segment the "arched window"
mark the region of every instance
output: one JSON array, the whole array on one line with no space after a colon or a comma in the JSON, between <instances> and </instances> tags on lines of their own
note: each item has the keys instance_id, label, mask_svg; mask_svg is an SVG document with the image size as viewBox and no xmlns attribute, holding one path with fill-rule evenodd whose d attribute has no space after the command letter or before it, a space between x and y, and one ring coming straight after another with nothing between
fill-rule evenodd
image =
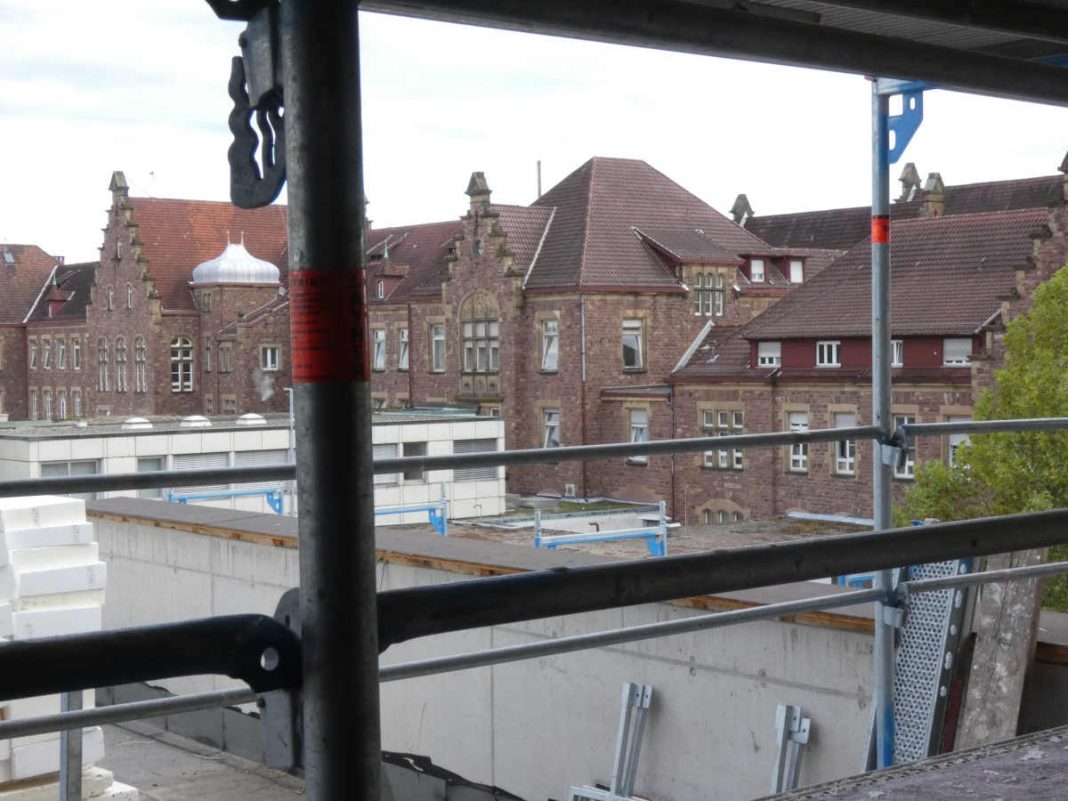
<instances>
[{"instance_id":1,"label":"arched window","mask_svg":"<svg viewBox=\"0 0 1068 801\"><path fill-rule=\"evenodd\" d=\"M58 419L65 420L68 416L68 412L67 395L66 391L61 389L57 392L58 412Z\"/></svg>"},{"instance_id":2,"label":"arched window","mask_svg":"<svg viewBox=\"0 0 1068 801\"><path fill-rule=\"evenodd\" d=\"M127 300L126 305L128 309L132 309L133 305L133 300L134 292L132 284L127 283Z\"/></svg>"},{"instance_id":3,"label":"arched window","mask_svg":"<svg viewBox=\"0 0 1068 801\"><path fill-rule=\"evenodd\" d=\"M135 340L135 392L144 394L147 390L147 351L145 339L139 335Z\"/></svg>"},{"instance_id":4,"label":"arched window","mask_svg":"<svg viewBox=\"0 0 1068 801\"><path fill-rule=\"evenodd\" d=\"M97 343L98 371L98 390L102 392L107 392L109 388L108 366L109 362L109 346L106 338L98 338Z\"/></svg>"},{"instance_id":5,"label":"arched window","mask_svg":"<svg viewBox=\"0 0 1068 801\"><path fill-rule=\"evenodd\" d=\"M128 389L128 384L127 345L125 337L121 336L115 340L116 374L116 392L125 393Z\"/></svg>"},{"instance_id":6,"label":"arched window","mask_svg":"<svg viewBox=\"0 0 1068 801\"><path fill-rule=\"evenodd\" d=\"M113 310L114 306L114 293L112 287L108 287L107 290L106 307L108 311Z\"/></svg>"},{"instance_id":7,"label":"arched window","mask_svg":"<svg viewBox=\"0 0 1068 801\"><path fill-rule=\"evenodd\" d=\"M188 337L180 336L171 341L171 376L173 393L193 392L193 349L192 342Z\"/></svg>"},{"instance_id":8,"label":"arched window","mask_svg":"<svg viewBox=\"0 0 1068 801\"><path fill-rule=\"evenodd\" d=\"M462 368L464 372L497 372L499 368L499 312L495 299L488 292L476 291L461 303L460 310L463 361Z\"/></svg>"}]
</instances>

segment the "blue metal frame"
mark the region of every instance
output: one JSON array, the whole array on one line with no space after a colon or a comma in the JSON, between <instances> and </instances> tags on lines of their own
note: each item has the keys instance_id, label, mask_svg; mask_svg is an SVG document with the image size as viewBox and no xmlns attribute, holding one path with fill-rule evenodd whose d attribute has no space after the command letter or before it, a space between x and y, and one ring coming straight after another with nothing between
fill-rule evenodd
<instances>
[{"instance_id":1,"label":"blue metal frame","mask_svg":"<svg viewBox=\"0 0 1068 801\"><path fill-rule=\"evenodd\" d=\"M173 489L167 489L167 501L186 505L189 501L228 499L236 497L243 497L263 495L270 508L278 515L284 514L284 492L281 488L245 490L222 491L198 493L176 494Z\"/></svg>"},{"instance_id":2,"label":"blue metal frame","mask_svg":"<svg viewBox=\"0 0 1068 801\"><path fill-rule=\"evenodd\" d=\"M534 547L556 550L559 545L617 541L644 538L649 553L654 557L662 557L667 555L667 530L666 505L662 500L659 505L659 523L654 527L645 527L633 529L622 529L581 534L570 534L542 537L541 515L539 510L535 512L535 528Z\"/></svg>"},{"instance_id":3,"label":"blue metal frame","mask_svg":"<svg viewBox=\"0 0 1068 801\"><path fill-rule=\"evenodd\" d=\"M447 502L443 500L433 503L375 509L374 513L376 517L403 513L424 511L428 513L428 520L440 536L448 536L447 523Z\"/></svg>"}]
</instances>

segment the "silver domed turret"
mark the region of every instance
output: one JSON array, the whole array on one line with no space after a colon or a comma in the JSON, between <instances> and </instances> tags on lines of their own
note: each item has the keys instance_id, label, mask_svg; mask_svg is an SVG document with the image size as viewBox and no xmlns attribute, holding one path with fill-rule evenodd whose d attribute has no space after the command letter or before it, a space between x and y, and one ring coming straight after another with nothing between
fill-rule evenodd
<instances>
[{"instance_id":1,"label":"silver domed turret","mask_svg":"<svg viewBox=\"0 0 1068 801\"><path fill-rule=\"evenodd\" d=\"M280 280L280 271L274 264L251 255L242 244L229 243L218 257L202 263L195 268L192 275L192 284L278 284Z\"/></svg>"}]
</instances>

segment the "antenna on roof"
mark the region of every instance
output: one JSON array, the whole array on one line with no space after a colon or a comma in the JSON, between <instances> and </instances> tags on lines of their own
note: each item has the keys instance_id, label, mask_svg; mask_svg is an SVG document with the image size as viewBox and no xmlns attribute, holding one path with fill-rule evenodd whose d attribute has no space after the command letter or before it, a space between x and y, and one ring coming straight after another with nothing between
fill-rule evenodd
<instances>
[{"instance_id":1,"label":"antenna on roof","mask_svg":"<svg viewBox=\"0 0 1068 801\"><path fill-rule=\"evenodd\" d=\"M244 240L244 232L242 229L240 237L240 241L241 245L243 248L245 243Z\"/></svg>"},{"instance_id":2,"label":"antenna on roof","mask_svg":"<svg viewBox=\"0 0 1068 801\"><path fill-rule=\"evenodd\" d=\"M536 163L537 189L537 196L539 199L542 195L542 180L541 165L541 161L539 158Z\"/></svg>"}]
</instances>

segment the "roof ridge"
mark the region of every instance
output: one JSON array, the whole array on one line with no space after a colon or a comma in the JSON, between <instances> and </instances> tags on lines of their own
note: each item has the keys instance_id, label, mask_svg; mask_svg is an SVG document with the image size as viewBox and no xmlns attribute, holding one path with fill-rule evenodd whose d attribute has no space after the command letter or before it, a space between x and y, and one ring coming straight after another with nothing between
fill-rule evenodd
<instances>
[{"instance_id":1,"label":"roof ridge","mask_svg":"<svg viewBox=\"0 0 1068 801\"><path fill-rule=\"evenodd\" d=\"M593 201L594 173L597 162L597 157L592 157L589 161L590 167L588 175L585 196L585 212L581 234L581 240L582 244L579 262L577 285L580 291L585 282L587 255L589 240L590 221L592 212Z\"/></svg>"}]
</instances>

